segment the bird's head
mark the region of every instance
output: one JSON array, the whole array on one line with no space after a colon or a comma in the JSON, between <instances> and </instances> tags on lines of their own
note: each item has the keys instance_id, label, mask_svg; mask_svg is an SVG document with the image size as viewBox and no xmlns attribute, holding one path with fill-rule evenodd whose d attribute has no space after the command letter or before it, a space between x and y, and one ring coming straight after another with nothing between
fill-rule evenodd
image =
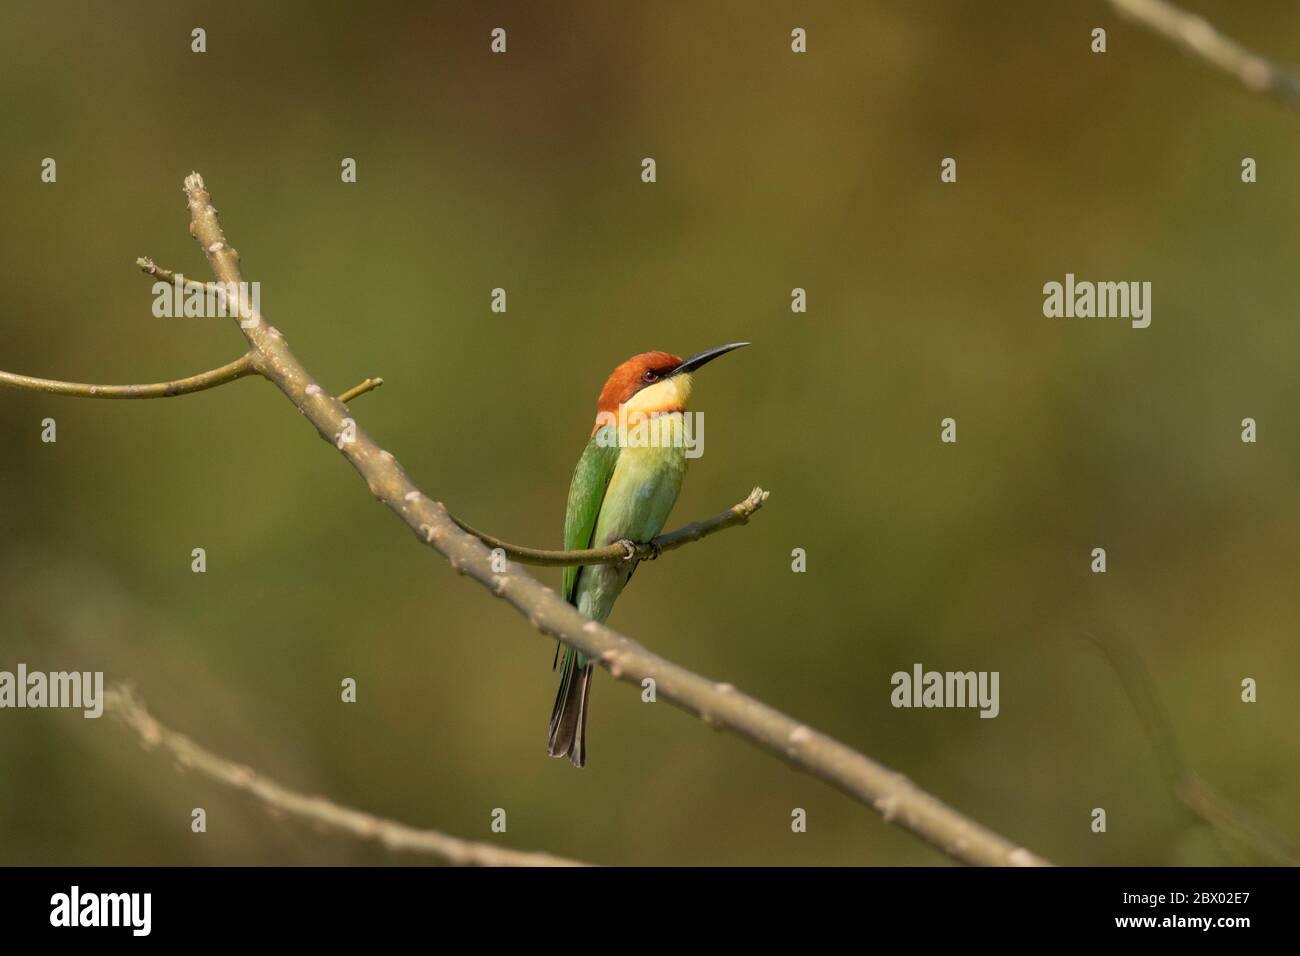
<instances>
[{"instance_id":1,"label":"bird's head","mask_svg":"<svg viewBox=\"0 0 1300 956\"><path fill-rule=\"evenodd\" d=\"M743 341L708 349L684 359L669 352L651 351L635 355L617 366L607 380L598 400L597 421L593 434L609 416L617 416L621 407L626 405L628 413L648 416L684 410L691 394L693 372L719 356L749 344Z\"/></svg>"}]
</instances>

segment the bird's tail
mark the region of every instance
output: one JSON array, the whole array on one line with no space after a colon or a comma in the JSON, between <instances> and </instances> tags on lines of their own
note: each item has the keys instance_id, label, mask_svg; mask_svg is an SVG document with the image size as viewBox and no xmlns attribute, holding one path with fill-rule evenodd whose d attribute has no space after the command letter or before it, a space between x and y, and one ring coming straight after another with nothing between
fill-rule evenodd
<instances>
[{"instance_id":1,"label":"bird's tail","mask_svg":"<svg viewBox=\"0 0 1300 956\"><path fill-rule=\"evenodd\" d=\"M585 763L585 735L588 697L594 664L588 661L581 661L578 652L571 648L565 648L562 667L562 677L549 725L548 754L554 757L568 756L573 766L582 767Z\"/></svg>"}]
</instances>

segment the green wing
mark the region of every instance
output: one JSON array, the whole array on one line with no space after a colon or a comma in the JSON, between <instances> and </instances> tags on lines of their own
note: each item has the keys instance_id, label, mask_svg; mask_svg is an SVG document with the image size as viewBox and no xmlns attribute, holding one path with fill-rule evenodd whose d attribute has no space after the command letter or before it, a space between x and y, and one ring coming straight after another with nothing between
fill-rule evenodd
<instances>
[{"instance_id":1,"label":"green wing","mask_svg":"<svg viewBox=\"0 0 1300 956\"><path fill-rule=\"evenodd\" d=\"M583 453L574 472L568 497L564 533L564 550L585 549L591 547L593 534L605 495L619 456L619 446L612 433L615 425L604 425L592 438ZM563 571L563 596L569 603L576 603L576 589L581 566L566 566ZM601 444L602 434L609 444Z\"/></svg>"}]
</instances>

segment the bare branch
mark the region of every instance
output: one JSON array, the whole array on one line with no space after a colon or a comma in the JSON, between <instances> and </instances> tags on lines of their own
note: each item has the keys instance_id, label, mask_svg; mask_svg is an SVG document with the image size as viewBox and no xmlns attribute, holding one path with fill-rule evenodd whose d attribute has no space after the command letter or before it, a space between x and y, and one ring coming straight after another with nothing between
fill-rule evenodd
<instances>
[{"instance_id":1,"label":"bare branch","mask_svg":"<svg viewBox=\"0 0 1300 956\"><path fill-rule=\"evenodd\" d=\"M289 789L243 765L236 764L203 748L191 739L160 724L127 686L116 686L105 694L105 707L128 726L139 738L147 751L161 746L182 768L191 769L235 789L248 793L270 808L307 821L366 840L374 841L393 851L429 854L456 864L491 866L583 866L588 864L544 853L525 852L450 836L434 830L422 830L336 804L323 797L312 797Z\"/></svg>"},{"instance_id":2,"label":"bare branch","mask_svg":"<svg viewBox=\"0 0 1300 956\"><path fill-rule=\"evenodd\" d=\"M1135 20L1172 43L1213 66L1235 77L1250 91L1273 95L1292 108L1300 108L1300 75L1253 52L1220 32L1203 18L1185 11L1166 0L1109 0L1119 14Z\"/></svg>"},{"instance_id":3,"label":"bare branch","mask_svg":"<svg viewBox=\"0 0 1300 956\"><path fill-rule=\"evenodd\" d=\"M381 378L367 378L364 381L343 393L339 397L339 401L345 404L366 393L383 385L385 381Z\"/></svg>"},{"instance_id":4,"label":"bare branch","mask_svg":"<svg viewBox=\"0 0 1300 956\"><path fill-rule=\"evenodd\" d=\"M319 385L289 348L283 335L256 315L238 324L254 350L254 366L283 392L328 443L336 447L365 480L372 494L390 508L423 541L448 559L455 571L473 578L521 612L542 633L565 642L601 664L614 678L639 684L645 677L655 678L658 695L714 726L726 728L773 752L877 810L887 820L903 826L958 861L989 865L1045 865L1046 861L952 809L890 769L726 684L714 682L648 651L629 638L587 617L522 570L494 571L490 549L476 537L461 530L442 503L433 501L415 486L391 453L381 448L350 416L348 408ZM193 172L184 183L191 220L191 233L202 246L219 283L240 283L239 254L228 245L202 177Z\"/></svg>"},{"instance_id":5,"label":"bare branch","mask_svg":"<svg viewBox=\"0 0 1300 956\"><path fill-rule=\"evenodd\" d=\"M747 498L722 513L659 536L649 542L620 541L606 547L568 551L536 549L513 545L473 528L456 518L452 518L459 528L477 538L490 548L503 550L508 557L523 564L545 566L613 564L629 560L652 560L661 554L731 527L747 523L750 516L762 507L770 493L756 487Z\"/></svg>"},{"instance_id":6,"label":"bare branch","mask_svg":"<svg viewBox=\"0 0 1300 956\"><path fill-rule=\"evenodd\" d=\"M728 528L747 523L750 516L762 507L770 493L756 487L747 498L727 511L662 535L649 542L618 541L606 547L575 550L552 550L531 548L512 544L470 526L454 516L448 516L462 530L478 538L491 548L500 549L510 558L520 563L537 566L558 566L612 564L630 560L653 560L665 551L673 550ZM384 379L369 378L338 396L338 400L346 405L355 398L384 384ZM172 281L178 278L178 273L157 265L151 258L141 257L136 260L137 265L148 275ZM239 301L241 325L246 328L260 324L260 316L255 316ZM186 278L185 286L218 290L219 284L205 284Z\"/></svg>"},{"instance_id":7,"label":"bare branch","mask_svg":"<svg viewBox=\"0 0 1300 956\"><path fill-rule=\"evenodd\" d=\"M136 260L137 266L146 274L170 283L180 280L185 288L201 290L207 293L224 294L223 287L215 283L208 283L186 278L172 270L159 266L150 257L141 257ZM340 395L338 400L345 404L362 395L383 385L384 379L377 377L368 377L363 381ZM236 300L237 307L243 310L245 303Z\"/></svg>"},{"instance_id":8,"label":"bare branch","mask_svg":"<svg viewBox=\"0 0 1300 956\"><path fill-rule=\"evenodd\" d=\"M254 373L253 354L249 352L227 365L185 378L160 383L117 385L103 385L67 382L37 378L0 371L0 385L45 393L85 398L112 399L144 399L168 397L208 390Z\"/></svg>"}]
</instances>

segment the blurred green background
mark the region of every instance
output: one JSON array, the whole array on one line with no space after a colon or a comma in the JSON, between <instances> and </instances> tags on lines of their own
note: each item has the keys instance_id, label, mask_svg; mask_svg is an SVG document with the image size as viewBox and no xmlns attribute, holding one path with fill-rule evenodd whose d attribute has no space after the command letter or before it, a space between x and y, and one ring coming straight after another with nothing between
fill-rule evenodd
<instances>
[{"instance_id":1,"label":"blurred green background","mask_svg":"<svg viewBox=\"0 0 1300 956\"><path fill-rule=\"evenodd\" d=\"M1253 863L1267 858L1197 822L1164 785L1148 739L1112 670L1071 628L1116 634L1145 654L1191 765L1232 800L1300 836L1300 601L1295 234L1300 223L1300 120L1091 2L361 4L7 3L0 10L0 369L79 381L153 382L234 359L243 341L229 321L155 318L136 255L206 278L179 189L186 172L202 171L264 308L310 370L336 393L373 374L388 384L355 403L358 418L427 491L469 522L520 543L558 547L568 482L610 368L647 348L685 353L740 338L755 346L700 373L694 406L707 416L706 451L689 474L672 525L719 511L761 483L773 497L754 522L642 568L609 622L668 657L754 694L899 770L954 806L1058 862L1085 864ZM155 402L100 402L0 391L0 669L99 669L133 683L159 720L291 786L418 826L611 864L936 864L945 858L875 814L741 741L598 674L584 771L544 756L554 645L412 538L272 387L252 379L202 394ZM120 725L67 712L0 711L0 864L379 863L408 859L298 824L144 751ZM889 675L918 661L931 669L1001 671L1001 716L891 708ZM1064 276L1153 282L1153 325L1044 319L1041 287ZM1230 34L1286 62L1300 62L1300 12L1292 3L1189 3ZM1089 52L1092 27L1109 29L1109 53ZM1090 549L1108 550L1109 573L1089 573ZM1241 157L1259 161L1259 183L1240 183ZM494 26L508 29L508 54L488 52ZM944 416L960 423L955 447L937 438ZM1257 446L1239 441L1244 416L1260 422ZM938 182L944 156L958 158L958 183ZM339 703L339 681L358 679L357 704ZM792 27L808 30L808 54L789 52ZM508 810L508 834L489 833L492 808ZM1259 703L1238 701L1245 676L1259 680ZM494 286L508 289L508 314L488 310ZM808 314L790 314L794 286L808 289ZM1091 808L1108 810L1108 833L1089 832ZM643 156L658 160L658 183L639 182ZM194 806L208 810L208 834L189 832ZM340 183L341 158L357 159L358 183ZM808 810L808 833L790 832L791 808ZM189 52L193 27L207 29L207 54ZM190 573L193 547L207 549L208 573ZM45 156L58 160L57 184L39 182ZM57 445L39 441L44 417L57 419ZM808 573L791 573L793 547L807 549Z\"/></svg>"}]
</instances>

